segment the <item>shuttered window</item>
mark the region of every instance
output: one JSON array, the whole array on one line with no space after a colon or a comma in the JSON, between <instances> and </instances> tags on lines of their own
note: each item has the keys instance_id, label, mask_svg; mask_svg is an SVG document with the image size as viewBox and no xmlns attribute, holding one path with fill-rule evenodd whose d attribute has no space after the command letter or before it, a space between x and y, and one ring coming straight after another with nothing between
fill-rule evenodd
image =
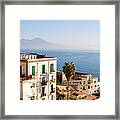
<instances>
[{"instance_id":1,"label":"shuttered window","mask_svg":"<svg viewBox=\"0 0 120 120\"><path fill-rule=\"evenodd\" d=\"M50 72L54 72L54 64L51 64L50 67Z\"/></svg>"},{"instance_id":2,"label":"shuttered window","mask_svg":"<svg viewBox=\"0 0 120 120\"><path fill-rule=\"evenodd\" d=\"M35 66L32 66L32 75L35 75Z\"/></svg>"},{"instance_id":3,"label":"shuttered window","mask_svg":"<svg viewBox=\"0 0 120 120\"><path fill-rule=\"evenodd\" d=\"M45 73L45 65L42 65L42 73Z\"/></svg>"}]
</instances>

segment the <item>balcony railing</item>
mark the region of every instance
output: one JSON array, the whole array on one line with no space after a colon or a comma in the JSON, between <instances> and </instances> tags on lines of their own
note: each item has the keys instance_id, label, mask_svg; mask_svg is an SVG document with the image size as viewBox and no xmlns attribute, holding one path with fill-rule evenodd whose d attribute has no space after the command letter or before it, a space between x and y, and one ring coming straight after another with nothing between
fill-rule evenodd
<instances>
[{"instance_id":1,"label":"balcony railing","mask_svg":"<svg viewBox=\"0 0 120 120\"><path fill-rule=\"evenodd\" d=\"M43 93L42 92L41 97L46 96L46 93Z\"/></svg>"},{"instance_id":2,"label":"balcony railing","mask_svg":"<svg viewBox=\"0 0 120 120\"><path fill-rule=\"evenodd\" d=\"M41 86L47 85L47 81L42 81L41 84Z\"/></svg>"},{"instance_id":3,"label":"balcony railing","mask_svg":"<svg viewBox=\"0 0 120 120\"><path fill-rule=\"evenodd\" d=\"M56 73L55 72L55 70L51 71L50 70L50 74Z\"/></svg>"},{"instance_id":4,"label":"balcony railing","mask_svg":"<svg viewBox=\"0 0 120 120\"><path fill-rule=\"evenodd\" d=\"M21 81L25 80L36 79L38 77L36 75L32 76L33 75L27 75L29 76L22 75L21 77L20 75L20 79Z\"/></svg>"},{"instance_id":5,"label":"balcony railing","mask_svg":"<svg viewBox=\"0 0 120 120\"><path fill-rule=\"evenodd\" d=\"M51 82L55 82L55 79L51 80L49 81Z\"/></svg>"},{"instance_id":6,"label":"balcony railing","mask_svg":"<svg viewBox=\"0 0 120 120\"><path fill-rule=\"evenodd\" d=\"M54 93L55 92L55 88L53 88L53 91L52 89L50 93Z\"/></svg>"}]
</instances>

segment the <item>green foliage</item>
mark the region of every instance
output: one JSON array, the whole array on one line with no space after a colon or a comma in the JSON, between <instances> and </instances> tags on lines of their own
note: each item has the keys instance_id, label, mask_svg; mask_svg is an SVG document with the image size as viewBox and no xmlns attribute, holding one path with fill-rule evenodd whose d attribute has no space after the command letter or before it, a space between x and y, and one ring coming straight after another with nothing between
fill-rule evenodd
<instances>
[{"instance_id":1,"label":"green foliage","mask_svg":"<svg viewBox=\"0 0 120 120\"><path fill-rule=\"evenodd\" d=\"M57 85L60 85L62 82L62 80L57 79L56 82Z\"/></svg>"},{"instance_id":2,"label":"green foliage","mask_svg":"<svg viewBox=\"0 0 120 120\"><path fill-rule=\"evenodd\" d=\"M66 77L67 81L68 81L67 85L66 89L67 87L67 101L69 98L69 92L68 94L69 90L69 80L71 80L71 79L75 74L75 70L76 72L75 66L73 62L65 62L65 65L63 67L63 71Z\"/></svg>"},{"instance_id":3,"label":"green foliage","mask_svg":"<svg viewBox=\"0 0 120 120\"><path fill-rule=\"evenodd\" d=\"M68 81L72 78L70 77L73 77L75 74L76 69L74 63L72 62L65 62L65 65L63 67L63 71Z\"/></svg>"},{"instance_id":4,"label":"green foliage","mask_svg":"<svg viewBox=\"0 0 120 120\"><path fill-rule=\"evenodd\" d=\"M59 93L61 92L57 86L56 88L56 100L63 100L65 96L66 95Z\"/></svg>"}]
</instances>

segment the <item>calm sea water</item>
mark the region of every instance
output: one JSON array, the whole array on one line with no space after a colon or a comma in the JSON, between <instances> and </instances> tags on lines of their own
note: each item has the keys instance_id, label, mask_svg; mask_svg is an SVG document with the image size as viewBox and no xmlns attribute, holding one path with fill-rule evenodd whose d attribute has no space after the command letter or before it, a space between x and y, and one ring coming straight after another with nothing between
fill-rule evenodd
<instances>
[{"instance_id":1,"label":"calm sea water","mask_svg":"<svg viewBox=\"0 0 120 120\"><path fill-rule=\"evenodd\" d=\"M98 51L66 51L68 50L64 51L63 50L61 51L57 50L59 51L43 50L21 50L22 53L28 53L32 52L40 54L46 54L46 56L54 56L58 58L58 70L62 70L62 68L65 62L74 62L75 66L76 66L76 70L80 72L84 72L92 74L94 76L99 77L100 75L100 52Z\"/></svg>"}]
</instances>

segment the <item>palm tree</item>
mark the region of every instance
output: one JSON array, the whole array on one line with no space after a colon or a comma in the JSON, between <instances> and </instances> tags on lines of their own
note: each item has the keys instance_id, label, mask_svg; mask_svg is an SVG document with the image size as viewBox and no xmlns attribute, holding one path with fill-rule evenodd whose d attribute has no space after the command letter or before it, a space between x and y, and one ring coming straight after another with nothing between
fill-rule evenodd
<instances>
[{"instance_id":1,"label":"palm tree","mask_svg":"<svg viewBox=\"0 0 120 120\"><path fill-rule=\"evenodd\" d=\"M67 90L67 101L69 98L68 94L69 90L69 82L74 75L75 75L75 70L76 72L75 66L73 62L65 62L65 65L63 67L63 73L65 74L67 81L67 88L66 86Z\"/></svg>"}]
</instances>

